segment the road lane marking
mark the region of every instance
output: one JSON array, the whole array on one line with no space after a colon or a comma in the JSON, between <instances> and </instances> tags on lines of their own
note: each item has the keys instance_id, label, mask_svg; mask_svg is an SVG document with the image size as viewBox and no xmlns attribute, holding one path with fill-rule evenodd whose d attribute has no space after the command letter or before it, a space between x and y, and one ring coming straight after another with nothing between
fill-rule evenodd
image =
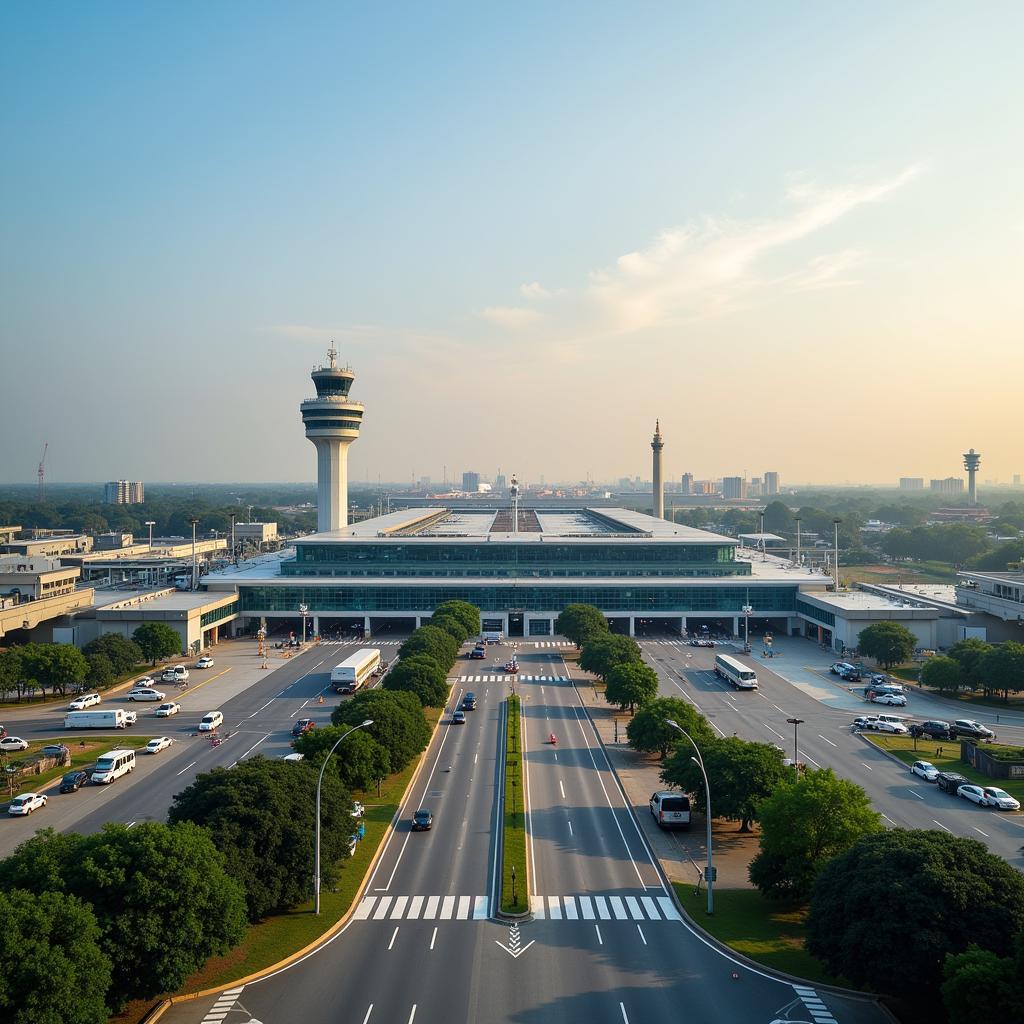
<instances>
[{"instance_id":1,"label":"road lane marking","mask_svg":"<svg viewBox=\"0 0 1024 1024\"><path fill-rule=\"evenodd\" d=\"M909 790L910 794L921 800L925 799L924 798L921 794L918 793L914 790Z\"/></svg>"},{"instance_id":2,"label":"road lane marking","mask_svg":"<svg viewBox=\"0 0 1024 1024\"><path fill-rule=\"evenodd\" d=\"M568 827L570 834L571 838L574 835L571 820L568 820L567 825L568 823Z\"/></svg>"},{"instance_id":3,"label":"road lane marking","mask_svg":"<svg viewBox=\"0 0 1024 1024\"><path fill-rule=\"evenodd\" d=\"M364 1016L362 1024L366 1024L369 1020L372 1013L374 1004L370 1004L368 1008L365 1016Z\"/></svg>"},{"instance_id":4,"label":"road lane marking","mask_svg":"<svg viewBox=\"0 0 1024 1024\"><path fill-rule=\"evenodd\" d=\"M773 728L764 723L766 728L775 735L781 739L786 739L782 734L778 732Z\"/></svg>"},{"instance_id":5,"label":"road lane marking","mask_svg":"<svg viewBox=\"0 0 1024 1024\"><path fill-rule=\"evenodd\" d=\"M434 950L438 929L435 925L432 935L429 947L430 950Z\"/></svg>"},{"instance_id":6,"label":"road lane marking","mask_svg":"<svg viewBox=\"0 0 1024 1024\"><path fill-rule=\"evenodd\" d=\"M413 1024L416 1013L417 1005L413 1004L408 1020L408 1024Z\"/></svg>"},{"instance_id":7,"label":"road lane marking","mask_svg":"<svg viewBox=\"0 0 1024 1024\"><path fill-rule=\"evenodd\" d=\"M804 751L802 752L798 752L798 756L801 756L808 761L817 768L822 767L815 761Z\"/></svg>"},{"instance_id":8,"label":"road lane marking","mask_svg":"<svg viewBox=\"0 0 1024 1024\"><path fill-rule=\"evenodd\" d=\"M621 1001L619 1004L622 1017L624 1024L629 1024L629 1020L623 1003Z\"/></svg>"},{"instance_id":9,"label":"road lane marking","mask_svg":"<svg viewBox=\"0 0 1024 1024\"><path fill-rule=\"evenodd\" d=\"M558 920L562 919L562 905L558 896L548 896L548 917L553 920Z\"/></svg>"},{"instance_id":10,"label":"road lane marking","mask_svg":"<svg viewBox=\"0 0 1024 1024\"><path fill-rule=\"evenodd\" d=\"M268 733L259 740L249 748L246 752L241 755L238 760L242 760L258 746L268 738L272 734Z\"/></svg>"},{"instance_id":11,"label":"road lane marking","mask_svg":"<svg viewBox=\"0 0 1024 1024\"><path fill-rule=\"evenodd\" d=\"M834 747L837 747L837 744L820 734L817 734L820 738Z\"/></svg>"},{"instance_id":12,"label":"road lane marking","mask_svg":"<svg viewBox=\"0 0 1024 1024\"><path fill-rule=\"evenodd\" d=\"M390 952L393 948L400 928L396 926L392 935L391 939L387 948Z\"/></svg>"},{"instance_id":13,"label":"road lane marking","mask_svg":"<svg viewBox=\"0 0 1024 1024\"><path fill-rule=\"evenodd\" d=\"M566 799L566 796L563 785L562 780L559 780L559 786L562 799Z\"/></svg>"},{"instance_id":14,"label":"road lane marking","mask_svg":"<svg viewBox=\"0 0 1024 1024\"><path fill-rule=\"evenodd\" d=\"M193 761L193 762L185 767L175 774L179 776L193 767L197 764L197 761Z\"/></svg>"},{"instance_id":15,"label":"road lane marking","mask_svg":"<svg viewBox=\"0 0 1024 1024\"><path fill-rule=\"evenodd\" d=\"M974 826L974 830L987 838L989 838L989 834L986 833Z\"/></svg>"},{"instance_id":16,"label":"road lane marking","mask_svg":"<svg viewBox=\"0 0 1024 1024\"><path fill-rule=\"evenodd\" d=\"M441 898L440 896L431 896L427 899L427 903L424 915L424 919L435 919L437 912L437 908Z\"/></svg>"},{"instance_id":17,"label":"road lane marking","mask_svg":"<svg viewBox=\"0 0 1024 1024\"><path fill-rule=\"evenodd\" d=\"M590 897L582 895L578 897L583 920L595 920L595 914Z\"/></svg>"},{"instance_id":18,"label":"road lane marking","mask_svg":"<svg viewBox=\"0 0 1024 1024\"><path fill-rule=\"evenodd\" d=\"M478 761L478 754L475 754L474 757L474 765L476 765Z\"/></svg>"},{"instance_id":19,"label":"road lane marking","mask_svg":"<svg viewBox=\"0 0 1024 1024\"><path fill-rule=\"evenodd\" d=\"M126 829L129 829L133 827L137 822L136 821L132 821L128 823L127 822Z\"/></svg>"},{"instance_id":20,"label":"road lane marking","mask_svg":"<svg viewBox=\"0 0 1024 1024\"><path fill-rule=\"evenodd\" d=\"M258 714L266 708L270 706L275 698L271 698L261 707L248 716L249 718L253 717Z\"/></svg>"},{"instance_id":21,"label":"road lane marking","mask_svg":"<svg viewBox=\"0 0 1024 1024\"><path fill-rule=\"evenodd\" d=\"M392 909L391 919L401 919L409 899L409 896L399 896L396 899Z\"/></svg>"},{"instance_id":22,"label":"road lane marking","mask_svg":"<svg viewBox=\"0 0 1024 1024\"><path fill-rule=\"evenodd\" d=\"M648 944L641 927L638 923L637 928L639 934L642 941L645 946Z\"/></svg>"},{"instance_id":23,"label":"road lane marking","mask_svg":"<svg viewBox=\"0 0 1024 1024\"><path fill-rule=\"evenodd\" d=\"M456 897L449 895L443 898L440 916L440 920L451 920L454 912Z\"/></svg>"},{"instance_id":24,"label":"road lane marking","mask_svg":"<svg viewBox=\"0 0 1024 1024\"><path fill-rule=\"evenodd\" d=\"M657 911L657 907L653 898L652 897L642 896L640 901L649 918L653 920L659 920L660 916Z\"/></svg>"},{"instance_id":25,"label":"road lane marking","mask_svg":"<svg viewBox=\"0 0 1024 1024\"><path fill-rule=\"evenodd\" d=\"M595 925L595 929L597 936L597 938L599 945L603 945L603 941L600 930L599 926Z\"/></svg>"},{"instance_id":26,"label":"road lane marking","mask_svg":"<svg viewBox=\"0 0 1024 1024\"><path fill-rule=\"evenodd\" d=\"M632 896L627 896L625 899L626 905L633 920L644 920L644 915L636 898Z\"/></svg>"},{"instance_id":27,"label":"road lane marking","mask_svg":"<svg viewBox=\"0 0 1024 1024\"><path fill-rule=\"evenodd\" d=\"M382 920L387 916L387 912L393 900L393 896L383 896L380 899L376 909L373 915L373 920Z\"/></svg>"},{"instance_id":28,"label":"road lane marking","mask_svg":"<svg viewBox=\"0 0 1024 1024\"><path fill-rule=\"evenodd\" d=\"M861 763L863 767L870 771L874 771L873 770L870 766L863 762L859 762Z\"/></svg>"},{"instance_id":29,"label":"road lane marking","mask_svg":"<svg viewBox=\"0 0 1024 1024\"><path fill-rule=\"evenodd\" d=\"M892 819L883 813L882 816L884 819L894 826L896 826L897 823Z\"/></svg>"},{"instance_id":30,"label":"road lane marking","mask_svg":"<svg viewBox=\"0 0 1024 1024\"><path fill-rule=\"evenodd\" d=\"M932 819L935 824L949 833L953 834L951 830L940 822L934 819Z\"/></svg>"}]
</instances>

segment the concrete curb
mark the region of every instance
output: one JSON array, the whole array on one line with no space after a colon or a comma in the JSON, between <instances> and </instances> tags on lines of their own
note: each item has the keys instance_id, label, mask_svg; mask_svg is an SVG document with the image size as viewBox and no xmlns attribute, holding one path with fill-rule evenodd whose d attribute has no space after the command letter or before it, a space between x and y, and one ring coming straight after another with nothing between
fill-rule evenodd
<instances>
[{"instance_id":1,"label":"concrete curb","mask_svg":"<svg viewBox=\"0 0 1024 1024\"><path fill-rule=\"evenodd\" d=\"M380 843L356 890L356 895L347 911L323 933L304 947L274 964L241 978L193 993L187 993L166 998L155 1006L141 1019L140 1024L155 1024L172 1005L193 1001L251 983L285 968L318 948L348 924L359 904L359 897L382 857L388 837L400 819L401 811L426 762L426 757L440 727L444 714L442 709L427 745L403 793L389 826L382 835Z\"/></svg>"}]
</instances>

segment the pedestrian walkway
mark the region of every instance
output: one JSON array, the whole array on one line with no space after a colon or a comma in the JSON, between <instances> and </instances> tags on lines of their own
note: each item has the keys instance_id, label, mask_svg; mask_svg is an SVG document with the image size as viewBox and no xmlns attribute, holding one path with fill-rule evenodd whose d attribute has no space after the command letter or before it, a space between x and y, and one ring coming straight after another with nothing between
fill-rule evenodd
<instances>
[{"instance_id":1,"label":"pedestrian walkway","mask_svg":"<svg viewBox=\"0 0 1024 1024\"><path fill-rule=\"evenodd\" d=\"M665 921L679 921L680 916L669 896L592 895L534 896L530 897L531 912L536 920ZM364 896L353 915L355 920L486 920L490 915L490 898L485 896L394 896Z\"/></svg>"},{"instance_id":2,"label":"pedestrian walkway","mask_svg":"<svg viewBox=\"0 0 1024 1024\"><path fill-rule=\"evenodd\" d=\"M203 1018L202 1024L219 1024L234 1007L243 990L243 986L223 991L218 997L216 1001Z\"/></svg>"},{"instance_id":3,"label":"pedestrian walkway","mask_svg":"<svg viewBox=\"0 0 1024 1024\"><path fill-rule=\"evenodd\" d=\"M574 648L576 645L569 641L538 641L533 643L534 649L545 648Z\"/></svg>"},{"instance_id":4,"label":"pedestrian walkway","mask_svg":"<svg viewBox=\"0 0 1024 1024\"><path fill-rule=\"evenodd\" d=\"M567 677L538 676L509 673L484 675L464 676L457 677L458 682L465 683L473 682L478 683L500 682L504 681L513 682L565 683L570 681Z\"/></svg>"}]
</instances>

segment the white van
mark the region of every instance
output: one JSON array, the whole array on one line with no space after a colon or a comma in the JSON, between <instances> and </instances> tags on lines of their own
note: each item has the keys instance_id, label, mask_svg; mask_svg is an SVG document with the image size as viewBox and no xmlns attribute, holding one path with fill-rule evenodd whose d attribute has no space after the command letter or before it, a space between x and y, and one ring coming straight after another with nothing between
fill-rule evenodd
<instances>
[{"instance_id":1,"label":"white van","mask_svg":"<svg viewBox=\"0 0 1024 1024\"><path fill-rule=\"evenodd\" d=\"M115 749L99 757L90 778L92 782L100 784L108 784L134 770L136 762L135 751L130 749Z\"/></svg>"},{"instance_id":2,"label":"white van","mask_svg":"<svg viewBox=\"0 0 1024 1024\"><path fill-rule=\"evenodd\" d=\"M499 631L486 631L482 634L482 638L485 644L500 644L503 640L503 634Z\"/></svg>"},{"instance_id":3,"label":"white van","mask_svg":"<svg viewBox=\"0 0 1024 1024\"><path fill-rule=\"evenodd\" d=\"M220 727L224 721L224 716L219 710L207 713L202 719L198 726L199 732L206 732L213 731Z\"/></svg>"},{"instance_id":4,"label":"white van","mask_svg":"<svg viewBox=\"0 0 1024 1024\"><path fill-rule=\"evenodd\" d=\"M879 721L888 723L892 725L905 725L906 717L885 713L880 713L874 716Z\"/></svg>"},{"instance_id":5,"label":"white van","mask_svg":"<svg viewBox=\"0 0 1024 1024\"><path fill-rule=\"evenodd\" d=\"M660 828L673 828L690 829L691 811L689 796L673 791L660 791L652 794L649 803L650 813Z\"/></svg>"}]
</instances>

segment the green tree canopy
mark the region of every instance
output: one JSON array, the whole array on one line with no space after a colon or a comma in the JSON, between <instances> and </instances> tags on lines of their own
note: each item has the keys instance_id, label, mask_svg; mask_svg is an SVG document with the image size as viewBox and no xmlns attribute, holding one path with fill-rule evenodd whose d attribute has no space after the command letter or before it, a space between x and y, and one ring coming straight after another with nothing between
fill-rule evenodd
<instances>
[{"instance_id":1,"label":"green tree canopy","mask_svg":"<svg viewBox=\"0 0 1024 1024\"><path fill-rule=\"evenodd\" d=\"M357 692L351 700L344 701L335 708L330 717L333 725L350 727L370 718L375 723L366 730L388 751L391 771L396 772L403 770L428 744L431 732L418 697L412 692L380 689Z\"/></svg>"},{"instance_id":2,"label":"green tree canopy","mask_svg":"<svg viewBox=\"0 0 1024 1024\"><path fill-rule=\"evenodd\" d=\"M158 660L174 657L182 650L182 640L177 631L162 621L142 624L133 633L133 640L142 652L144 657L154 666Z\"/></svg>"},{"instance_id":3,"label":"green tree canopy","mask_svg":"<svg viewBox=\"0 0 1024 1024\"><path fill-rule=\"evenodd\" d=\"M83 653L87 656L95 654L105 655L110 661L115 675L122 675L128 673L143 661L144 655L138 644L124 636L116 633L109 632L101 634L83 647Z\"/></svg>"},{"instance_id":4,"label":"green tree canopy","mask_svg":"<svg viewBox=\"0 0 1024 1024\"><path fill-rule=\"evenodd\" d=\"M390 774L390 756L386 748L365 729L351 733L334 754L332 764L343 784L350 790L366 790ZM332 725L307 732L294 742L295 751L303 754L309 763L319 768L329 750L352 726L336 726Z\"/></svg>"},{"instance_id":5,"label":"green tree canopy","mask_svg":"<svg viewBox=\"0 0 1024 1024\"><path fill-rule=\"evenodd\" d=\"M554 628L555 633L565 636L579 648L589 639L608 634L608 625L606 617L599 609L592 605L578 603L568 605L557 617Z\"/></svg>"},{"instance_id":6,"label":"green tree canopy","mask_svg":"<svg viewBox=\"0 0 1024 1024\"><path fill-rule=\"evenodd\" d=\"M952 658L944 656L936 656L927 660L921 669L920 680L924 685L943 692L956 692L964 683L964 676L963 669L960 663Z\"/></svg>"},{"instance_id":7,"label":"green tree canopy","mask_svg":"<svg viewBox=\"0 0 1024 1024\"><path fill-rule=\"evenodd\" d=\"M979 669L983 679L983 685L987 693L1001 693L1006 701L1010 693L1024 691L1024 644L1009 641L995 646L983 656Z\"/></svg>"},{"instance_id":8,"label":"green tree canopy","mask_svg":"<svg viewBox=\"0 0 1024 1024\"><path fill-rule=\"evenodd\" d=\"M712 815L740 821L740 832L748 832L753 821L758 820L760 804L792 777L794 770L783 765L783 753L772 744L748 742L735 737L714 739L700 747L712 791ZM693 752L689 745L680 744L669 758L660 776L666 783L696 795L698 806L706 807L703 778L697 765L690 760Z\"/></svg>"},{"instance_id":9,"label":"green tree canopy","mask_svg":"<svg viewBox=\"0 0 1024 1024\"><path fill-rule=\"evenodd\" d=\"M974 944L969 945L965 952L947 955L944 963L942 993L948 1024L976 1024L980 1021L1005 1022L1024 1020L1024 930L1017 935L1015 956L1001 957Z\"/></svg>"},{"instance_id":10,"label":"green tree canopy","mask_svg":"<svg viewBox=\"0 0 1024 1024\"><path fill-rule=\"evenodd\" d=\"M20 648L11 648L6 650L0 650L0 698L6 698L12 693L16 692L20 695L22 678Z\"/></svg>"},{"instance_id":11,"label":"green tree canopy","mask_svg":"<svg viewBox=\"0 0 1024 1024\"><path fill-rule=\"evenodd\" d=\"M227 769L219 767L199 775L193 783L175 796L168 816L171 824L189 821L207 828L223 858L228 874L244 887L249 920L257 922L273 912L286 910L308 899L312 893L315 798L318 766L288 763L256 756ZM323 877L330 881L335 863L347 856L347 837L352 832L351 797L337 772L325 771L321 793L321 833ZM354 733L335 754L336 759L359 733ZM334 732L333 741L341 731L332 728L309 733Z\"/></svg>"},{"instance_id":12,"label":"green tree canopy","mask_svg":"<svg viewBox=\"0 0 1024 1024\"><path fill-rule=\"evenodd\" d=\"M438 626L426 625L416 630L399 648L399 655L402 660L419 655L426 655L434 660L445 674L454 663L458 654L458 645L450 634Z\"/></svg>"},{"instance_id":13,"label":"green tree canopy","mask_svg":"<svg viewBox=\"0 0 1024 1024\"><path fill-rule=\"evenodd\" d=\"M695 740L699 746L714 740L715 733L703 715L690 703L680 698L660 697L645 703L627 725L627 735L630 745L636 750L647 753L657 753L663 761L677 742L690 745L677 730L666 724L667 720L672 719Z\"/></svg>"},{"instance_id":14,"label":"green tree canopy","mask_svg":"<svg viewBox=\"0 0 1024 1024\"><path fill-rule=\"evenodd\" d=\"M813 887L807 924L807 949L833 973L859 985L894 994L905 993L908 977L923 991L937 991L942 979L943 962L947 954L964 952L972 942L1005 958L1011 953L1014 938L1024 924L1024 877L1004 860L988 851L980 842L934 830L889 830L867 836L821 867ZM899 971L877 970L878 949L899 950Z\"/></svg>"},{"instance_id":15,"label":"green tree canopy","mask_svg":"<svg viewBox=\"0 0 1024 1024\"><path fill-rule=\"evenodd\" d=\"M386 690L399 691L408 691L416 694L423 706L443 707L447 701L449 691L445 671L432 657L425 654L418 654L408 657L404 657L386 674L382 685Z\"/></svg>"},{"instance_id":16,"label":"green tree canopy","mask_svg":"<svg viewBox=\"0 0 1024 1024\"><path fill-rule=\"evenodd\" d=\"M872 809L870 799L861 787L850 781L836 777L830 769L808 771L797 781L782 786L759 804L760 850L751 863L749 870L750 880L767 896L806 898L810 893L815 876L823 864L848 848L861 837L882 830L881 815Z\"/></svg>"},{"instance_id":17,"label":"green tree canopy","mask_svg":"<svg viewBox=\"0 0 1024 1024\"><path fill-rule=\"evenodd\" d=\"M964 684L974 688L981 688L983 681L982 662L986 654L992 650L992 645L976 637L971 637L956 642L948 651L948 656L957 662L961 667Z\"/></svg>"},{"instance_id":18,"label":"green tree canopy","mask_svg":"<svg viewBox=\"0 0 1024 1024\"><path fill-rule=\"evenodd\" d=\"M480 609L468 602L457 600L448 600L438 605L434 611L434 616L445 616L450 615L462 622L467 632L467 637L479 633L481 625L481 616Z\"/></svg>"},{"instance_id":19,"label":"green tree canopy","mask_svg":"<svg viewBox=\"0 0 1024 1024\"><path fill-rule=\"evenodd\" d=\"M584 642L579 663L584 671L591 672L603 679L607 679L608 674L615 665L633 662L641 662L640 647L629 637L617 634L608 634L594 637Z\"/></svg>"},{"instance_id":20,"label":"green tree canopy","mask_svg":"<svg viewBox=\"0 0 1024 1024\"><path fill-rule=\"evenodd\" d=\"M102 653L94 653L85 655L88 667L86 682L89 687L96 689L101 689L110 685L115 677L114 669L108 656Z\"/></svg>"},{"instance_id":21,"label":"green tree canopy","mask_svg":"<svg viewBox=\"0 0 1024 1024\"><path fill-rule=\"evenodd\" d=\"M111 980L111 962L100 948L100 929L89 905L78 898L58 892L31 893L22 888L0 893L0 1007L4 1007L4 1020L10 1024L105 1024L109 1018L104 999Z\"/></svg>"},{"instance_id":22,"label":"green tree canopy","mask_svg":"<svg viewBox=\"0 0 1024 1024\"><path fill-rule=\"evenodd\" d=\"M443 630L451 635L457 645L461 647L468 639L472 633L466 629L463 621L450 613L439 614L435 613L432 617L429 624Z\"/></svg>"},{"instance_id":23,"label":"green tree canopy","mask_svg":"<svg viewBox=\"0 0 1024 1024\"><path fill-rule=\"evenodd\" d=\"M84 655L71 644L55 643L39 644L31 643L20 649L21 670L28 680L44 691L48 688L55 693L65 694L69 688L74 688L85 682L90 667Z\"/></svg>"},{"instance_id":24,"label":"green tree canopy","mask_svg":"<svg viewBox=\"0 0 1024 1024\"><path fill-rule=\"evenodd\" d=\"M858 638L858 647L862 655L872 657L887 669L910 659L917 644L917 639L913 633L900 623L891 621L872 624L860 632Z\"/></svg>"},{"instance_id":25,"label":"green tree canopy","mask_svg":"<svg viewBox=\"0 0 1024 1024\"><path fill-rule=\"evenodd\" d=\"M632 713L637 705L642 706L655 698L658 692L658 679L656 671L641 661L616 664L610 669L607 676L605 696L607 701L618 706L624 710L628 709Z\"/></svg>"}]
</instances>

